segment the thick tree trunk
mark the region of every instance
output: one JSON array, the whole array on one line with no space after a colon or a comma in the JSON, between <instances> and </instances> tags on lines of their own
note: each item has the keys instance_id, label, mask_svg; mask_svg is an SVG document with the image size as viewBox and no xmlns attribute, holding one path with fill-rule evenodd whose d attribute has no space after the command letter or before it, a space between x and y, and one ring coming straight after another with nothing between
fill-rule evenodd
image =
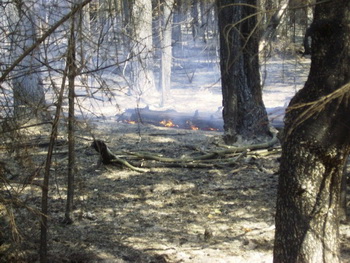
<instances>
[{"instance_id":1,"label":"thick tree trunk","mask_svg":"<svg viewBox=\"0 0 350 263\"><path fill-rule=\"evenodd\" d=\"M24 58L15 69L12 73L13 96L14 100L14 111L16 116L21 118L25 117L30 118L45 106L45 96L40 71L40 64L37 60L38 55L38 51L36 48L32 53ZM33 17L31 17L27 14L29 10L24 1L18 1L14 4L9 4L7 8L9 15L10 38L12 47L11 56L12 61L15 61L18 57L22 55L24 51L35 43L37 34L35 27L35 22Z\"/></svg>"},{"instance_id":2,"label":"thick tree trunk","mask_svg":"<svg viewBox=\"0 0 350 263\"><path fill-rule=\"evenodd\" d=\"M267 114L262 99L262 94L260 82L258 50L259 34L256 29L257 27L256 8L251 6L256 6L256 1L228 0L218 0L218 12L220 36L220 61L222 82L223 102L223 113L225 136L225 142L230 143L236 141L238 134L246 139L251 139L256 136L267 136L268 132L268 123Z\"/></svg>"},{"instance_id":3,"label":"thick tree trunk","mask_svg":"<svg viewBox=\"0 0 350 263\"><path fill-rule=\"evenodd\" d=\"M285 136L282 148L282 154L277 202L274 259L274 263L289 262L307 262L322 263L339 262L339 237L338 233L340 196L343 168L350 149L350 139L349 135L350 119L349 97L350 89L350 68L349 64L350 54L350 5L348 1L342 0L337 0L329 2L321 2L316 5L315 16L312 26L312 63L309 77L304 87L292 100L285 118Z\"/></svg>"},{"instance_id":4,"label":"thick tree trunk","mask_svg":"<svg viewBox=\"0 0 350 263\"><path fill-rule=\"evenodd\" d=\"M288 139L284 146L284 151L281 164L276 217L276 231L274 255L274 262L278 263L283 262L312 262L316 263L321 262L339 262L338 254L339 250L338 237L338 220L339 198L343 164L346 158L347 152L337 151L332 147L327 149L321 146L325 141L314 143L310 143L305 139L298 138L293 135L294 139ZM315 129L323 129L323 123L315 124Z\"/></svg>"},{"instance_id":5,"label":"thick tree trunk","mask_svg":"<svg viewBox=\"0 0 350 263\"><path fill-rule=\"evenodd\" d=\"M153 69L153 39L152 30L152 0L134 0L129 3L131 6L131 24L130 24L132 35L131 43L132 47L132 78L133 86L132 88L135 95L141 97L147 95L154 95L156 90Z\"/></svg>"}]
</instances>

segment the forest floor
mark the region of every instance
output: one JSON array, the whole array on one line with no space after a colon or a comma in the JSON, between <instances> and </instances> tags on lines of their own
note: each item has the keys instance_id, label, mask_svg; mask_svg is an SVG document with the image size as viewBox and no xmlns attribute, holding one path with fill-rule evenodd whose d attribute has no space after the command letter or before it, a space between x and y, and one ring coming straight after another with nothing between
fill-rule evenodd
<instances>
[{"instance_id":1,"label":"forest floor","mask_svg":"<svg viewBox=\"0 0 350 263\"><path fill-rule=\"evenodd\" d=\"M194 157L220 150L221 133L197 130L187 130L117 122L117 116L129 108L151 106L152 110L166 110L156 105L157 97L147 101L125 96L125 92L115 93L118 107L113 103L102 103L89 109L90 101L86 101L85 109L94 112L94 116L82 119L77 127L76 142L77 165L74 216L74 223L70 225L62 224L65 209L67 165L67 144L66 127L62 124L53 158L50 186L48 243L50 262L161 263L165 262L200 263L212 262L233 263L257 263L272 262L275 205L280 153L278 143L268 151L251 151L229 164L204 168L172 167L168 164L158 168L154 160L154 166L143 173L115 166L99 164L99 155L91 146L93 138L105 141L112 151L122 158L131 158L125 152L148 152L157 156L179 158ZM47 152L47 143L51 127L39 126L20 131L29 135L17 145L9 145L13 152L6 151L6 142L0 152L1 168L11 184L5 184L0 196L17 200L17 205L6 212L15 215L18 232L12 236L21 244L17 251L18 258L11 257L15 252L4 237L9 230L6 226L15 224L1 213L0 252L0 262L37 262L40 236L39 217L35 211L41 207L41 190L38 186L41 182L42 168ZM216 112L221 105L221 95L217 63L210 63L207 67L195 68L187 62L174 69L171 94L168 102L171 108L179 112ZM309 60L274 57L265 63L262 69L262 77L266 76L263 94L265 104L271 120L282 119L284 109L289 100L303 84L308 74ZM350 262L350 223L346 222L340 228L342 262ZM24 186L15 182L23 182L27 177L35 184ZM96 117L96 109L101 111L101 117ZM218 158L210 164L217 164L222 161ZM239 142L244 145L253 142ZM144 163L152 167L152 162Z\"/></svg>"},{"instance_id":2,"label":"forest floor","mask_svg":"<svg viewBox=\"0 0 350 263\"><path fill-rule=\"evenodd\" d=\"M64 218L67 158L64 144L56 147L51 180L49 210L49 250L50 262L125 262L154 263L173 262L194 263L217 262L227 263L232 262L272 262L275 204L280 152L278 143L268 151L252 151L245 154L229 165L217 167L205 168L167 167L168 163L161 167L147 168L147 172L141 173L116 166L99 164L99 155L91 146L91 137L86 126L78 130L77 143L77 154L78 172L76 176L76 200L74 208L74 224L66 225L61 223ZM122 152L147 152L158 156L180 158L200 156L205 153L220 150L221 133L217 132L185 130L152 126L101 121L92 124L95 138L105 141L112 152L117 153L120 158L130 158ZM24 241L21 248L24 261L17 259L11 262L36 262L40 236L37 217L23 208L15 213L19 229L23 229ZM34 185L21 190L20 199L24 201L32 208L39 208L41 190L34 184L40 182L41 178L33 178ZM350 262L350 223L341 224L342 262ZM35 142L38 138L37 130L33 128L27 132ZM42 148L33 147L29 150L39 156ZM12 170L10 156L2 156ZM23 175L13 175L16 180ZM60 135L59 140L65 141L64 137ZM158 162L147 163L148 167ZM45 136L45 131L41 130L41 136ZM220 163L219 159L210 163Z\"/></svg>"}]
</instances>

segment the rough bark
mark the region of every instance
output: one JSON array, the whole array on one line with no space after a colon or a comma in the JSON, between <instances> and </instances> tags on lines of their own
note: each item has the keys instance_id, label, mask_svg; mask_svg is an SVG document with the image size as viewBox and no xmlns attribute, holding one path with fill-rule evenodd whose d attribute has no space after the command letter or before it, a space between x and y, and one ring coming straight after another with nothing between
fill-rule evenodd
<instances>
[{"instance_id":1,"label":"rough bark","mask_svg":"<svg viewBox=\"0 0 350 263\"><path fill-rule=\"evenodd\" d=\"M283 144L277 202L274 259L274 263L289 262L313 262L322 263L339 262L339 209L341 185L344 164L347 158L350 148L350 140L349 135L350 119L349 97L350 89L350 68L348 62L350 58L350 24L349 17L350 5L348 1L340 0L327 2L321 1L316 6L313 24L312 41L312 61L309 77L303 89L298 92L291 102L285 118L285 136Z\"/></svg>"},{"instance_id":2,"label":"rough bark","mask_svg":"<svg viewBox=\"0 0 350 263\"><path fill-rule=\"evenodd\" d=\"M217 0L220 36L220 59L223 100L223 113L225 137L225 142L230 143L236 141L238 134L246 139L251 139L257 136L266 136L268 133L268 123L267 114L262 99L262 94L260 82L258 50L259 33L257 29L256 5L256 1L228 0Z\"/></svg>"}]
</instances>

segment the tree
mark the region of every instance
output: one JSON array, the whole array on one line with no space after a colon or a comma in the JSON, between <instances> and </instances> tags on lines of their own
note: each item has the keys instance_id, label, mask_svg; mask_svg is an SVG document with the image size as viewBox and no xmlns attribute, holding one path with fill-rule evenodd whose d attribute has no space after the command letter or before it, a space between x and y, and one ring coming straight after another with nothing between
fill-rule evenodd
<instances>
[{"instance_id":1,"label":"tree","mask_svg":"<svg viewBox=\"0 0 350 263\"><path fill-rule=\"evenodd\" d=\"M12 72L12 80L14 104L14 112L17 117L32 117L33 113L37 113L38 109L42 108L45 103L45 96L40 73L40 64L38 61L38 49L35 49L20 62ZM33 5L27 1L14 1L10 3L5 11L8 15L10 33L11 53L12 53L11 62L15 61L26 49L34 44L36 40L36 23L33 16L32 18L29 14L29 6Z\"/></svg>"},{"instance_id":2,"label":"tree","mask_svg":"<svg viewBox=\"0 0 350 263\"><path fill-rule=\"evenodd\" d=\"M71 24L70 35L68 40L67 61L67 68L68 90L68 103L69 107L68 112L68 161L67 184L67 198L65 216L64 223L69 224L73 223L72 209L73 211L74 189L74 179L76 171L75 154L75 105L75 80L78 73L76 57L76 51L77 45L76 40L77 36L76 31L81 31L81 23L76 23L78 19L74 15L71 19ZM82 14L83 13L79 12L79 21L81 22Z\"/></svg>"},{"instance_id":3,"label":"tree","mask_svg":"<svg viewBox=\"0 0 350 263\"><path fill-rule=\"evenodd\" d=\"M75 32L74 28L75 22L73 18L76 13L81 11L92 0L87 0L73 6L70 12L62 18L43 35L38 44L51 34L61 25L70 18L72 18L72 22L66 55L66 63L62 78L62 83L59 92L56 104L56 111L51 130L50 138L46 160L44 167L44 172L42 188L41 209L41 219L40 224L41 228L40 235L40 262L44 263L48 262L48 244L47 240L48 224L48 211L50 172L52 163L52 157L56 139L57 139L58 129L61 113L65 88L66 80L68 77L69 93L68 92L69 100L69 121L68 125L69 145L68 185L67 202L65 217L65 222L69 223L71 217L74 189L74 173L75 163L74 146L74 100L75 98L74 83L77 72L75 57Z\"/></svg>"},{"instance_id":4,"label":"tree","mask_svg":"<svg viewBox=\"0 0 350 263\"><path fill-rule=\"evenodd\" d=\"M176 43L180 42L181 44L182 38L181 22L182 24L184 20L184 15L182 11L182 6L183 8L182 1L183 0L174 0L174 2L173 7L174 5L173 12L173 18L172 37L172 41L174 41Z\"/></svg>"},{"instance_id":5,"label":"tree","mask_svg":"<svg viewBox=\"0 0 350 263\"><path fill-rule=\"evenodd\" d=\"M286 17L286 13L290 0L281 0L277 8L271 1L267 1L266 6L266 29L264 30L263 39L266 41L274 40L276 38L277 32L276 34L277 28L280 24L282 19Z\"/></svg>"},{"instance_id":6,"label":"tree","mask_svg":"<svg viewBox=\"0 0 350 263\"><path fill-rule=\"evenodd\" d=\"M199 4L198 0L191 0L191 4L192 4L191 8L192 24L191 22L192 32L193 40L196 41L199 36L199 15L198 4Z\"/></svg>"},{"instance_id":7,"label":"tree","mask_svg":"<svg viewBox=\"0 0 350 263\"><path fill-rule=\"evenodd\" d=\"M152 0L134 0L129 2L131 16L131 20L129 24L130 29L132 58L133 58L132 65L132 75L133 91L140 97L146 93L150 94L156 92L153 68L152 69L153 61L152 20Z\"/></svg>"},{"instance_id":8,"label":"tree","mask_svg":"<svg viewBox=\"0 0 350 263\"><path fill-rule=\"evenodd\" d=\"M220 41L220 60L223 100L224 138L227 143L234 143L237 139L237 135L247 139L256 136L267 136L268 132L268 120L267 115L262 98L262 92L260 83L258 51L259 33L256 29L257 27L257 1L227 0L217 0Z\"/></svg>"},{"instance_id":9,"label":"tree","mask_svg":"<svg viewBox=\"0 0 350 263\"><path fill-rule=\"evenodd\" d=\"M174 4L174 0L162 0L162 13L161 20L162 28L160 32L161 34L161 54L160 77L160 87L162 94L161 104L164 106L168 98L169 93L171 85L171 76L172 54L172 38L171 40L172 34L172 17L173 19L172 11Z\"/></svg>"},{"instance_id":10,"label":"tree","mask_svg":"<svg viewBox=\"0 0 350 263\"><path fill-rule=\"evenodd\" d=\"M350 4L348 0L336 0L332 1L317 1L315 9L314 18L310 31L312 39L312 58L311 67L308 79L303 89L298 92L289 105L285 118L285 128L282 151L277 201L274 263L287 262L339 262L339 219L338 215L343 167L347 159L350 149L350 139L349 135L350 119L349 97L350 91L350 68L349 64L350 52L350 24L349 20Z\"/></svg>"}]
</instances>

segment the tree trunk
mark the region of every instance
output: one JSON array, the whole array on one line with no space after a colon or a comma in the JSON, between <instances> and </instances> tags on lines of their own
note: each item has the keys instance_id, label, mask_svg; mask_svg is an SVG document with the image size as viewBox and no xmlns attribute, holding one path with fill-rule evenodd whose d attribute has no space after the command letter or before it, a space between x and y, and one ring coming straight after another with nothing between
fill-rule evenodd
<instances>
[{"instance_id":1,"label":"tree trunk","mask_svg":"<svg viewBox=\"0 0 350 263\"><path fill-rule=\"evenodd\" d=\"M314 20L311 26L312 30L312 61L309 77L303 89L298 92L291 102L285 118L285 135L282 147L282 153L277 201L274 263L289 262L309 262L326 263L340 262L339 255L339 212L340 196L343 168L350 149L350 139L349 135L350 119L349 97L350 89L350 69L349 65L350 53L350 26L349 21L350 5L348 1L342 0L337 0L329 2L320 1L316 6Z\"/></svg>"},{"instance_id":2,"label":"tree trunk","mask_svg":"<svg viewBox=\"0 0 350 263\"><path fill-rule=\"evenodd\" d=\"M191 10L192 23L191 24L193 40L196 41L199 36L199 17L198 4L198 0L192 0L191 3L192 3Z\"/></svg>"},{"instance_id":3,"label":"tree trunk","mask_svg":"<svg viewBox=\"0 0 350 263\"><path fill-rule=\"evenodd\" d=\"M205 44L206 42L207 44L206 32L208 24L208 16L207 1L201 1L199 2L200 18L200 27L199 32L200 30L200 36Z\"/></svg>"},{"instance_id":4,"label":"tree trunk","mask_svg":"<svg viewBox=\"0 0 350 263\"><path fill-rule=\"evenodd\" d=\"M263 40L268 41L270 41L275 40L277 33L277 29L283 19L285 20L286 14L288 9L288 5L290 0L281 0L278 6L275 7L272 3L268 2L267 9L267 22L266 20L267 25L265 31L263 35Z\"/></svg>"},{"instance_id":5,"label":"tree trunk","mask_svg":"<svg viewBox=\"0 0 350 263\"><path fill-rule=\"evenodd\" d=\"M340 201L339 220L342 221L346 221L348 220L347 213L347 196L346 198L347 192L347 162L345 162L343 170L343 174L341 184Z\"/></svg>"},{"instance_id":6,"label":"tree trunk","mask_svg":"<svg viewBox=\"0 0 350 263\"><path fill-rule=\"evenodd\" d=\"M76 37L77 39L76 28L81 31L81 23L77 28L77 20L73 15L71 23L70 35L68 41L67 63L68 71L68 103L69 107L68 112L68 162L67 185L67 195L65 215L64 223L69 224L73 223L73 215L72 217L74 194L74 179L76 170L75 153L75 79L77 74L76 53ZM80 11L80 19L82 15Z\"/></svg>"},{"instance_id":7,"label":"tree trunk","mask_svg":"<svg viewBox=\"0 0 350 263\"><path fill-rule=\"evenodd\" d=\"M181 25L184 21L184 15L182 11L182 0L174 0L173 19L172 36L172 40L176 43L182 42L182 34Z\"/></svg>"},{"instance_id":8,"label":"tree trunk","mask_svg":"<svg viewBox=\"0 0 350 263\"><path fill-rule=\"evenodd\" d=\"M45 96L40 71L40 64L37 60L38 55L38 51L36 48L32 53L24 58L15 69L12 73L13 96L14 100L14 112L16 117L23 118L23 117L30 118L37 114L40 109L44 107L45 101ZM7 11L9 14L9 25L11 33L10 37L12 49L11 56L12 61L15 61L26 49L34 44L36 40L36 31L34 18L28 15L28 8L23 1L16 1L16 4L8 4Z\"/></svg>"},{"instance_id":9,"label":"tree trunk","mask_svg":"<svg viewBox=\"0 0 350 263\"><path fill-rule=\"evenodd\" d=\"M132 41L132 81L133 85L132 90L136 96L141 97L146 95L152 95L156 92L153 69L152 67L153 63L152 19L152 0L133 0L131 3L131 24L130 24L132 35L131 43Z\"/></svg>"},{"instance_id":10,"label":"tree trunk","mask_svg":"<svg viewBox=\"0 0 350 263\"><path fill-rule=\"evenodd\" d=\"M174 3L174 0L164 0L163 3L162 25L161 38L161 58L160 81L162 96L161 105L163 106L165 105L169 95L171 84L171 77L172 55L172 11Z\"/></svg>"},{"instance_id":11,"label":"tree trunk","mask_svg":"<svg viewBox=\"0 0 350 263\"><path fill-rule=\"evenodd\" d=\"M40 241L40 252L39 250L40 258L40 263L48 263L48 217L49 217L48 213L49 211L48 206L49 196L50 176L50 172L52 163L52 159L55 143L57 139L58 132L58 128L60 119L63 102L63 97L64 95L67 69L68 67L66 66L62 80L60 91L58 95L56 108L55 115L51 128L51 132L47 155L45 163L43 180L42 187L41 210L41 217L40 224L41 228Z\"/></svg>"},{"instance_id":12,"label":"tree trunk","mask_svg":"<svg viewBox=\"0 0 350 263\"><path fill-rule=\"evenodd\" d=\"M257 27L256 8L251 7L256 5L256 1L228 0L217 0L220 37L220 59L223 100L223 113L225 137L226 143L232 143L236 141L238 135L246 139L251 139L257 136L267 136L268 132L268 123L267 114L262 99L262 92L260 83L258 51L259 33L256 29Z\"/></svg>"}]
</instances>

